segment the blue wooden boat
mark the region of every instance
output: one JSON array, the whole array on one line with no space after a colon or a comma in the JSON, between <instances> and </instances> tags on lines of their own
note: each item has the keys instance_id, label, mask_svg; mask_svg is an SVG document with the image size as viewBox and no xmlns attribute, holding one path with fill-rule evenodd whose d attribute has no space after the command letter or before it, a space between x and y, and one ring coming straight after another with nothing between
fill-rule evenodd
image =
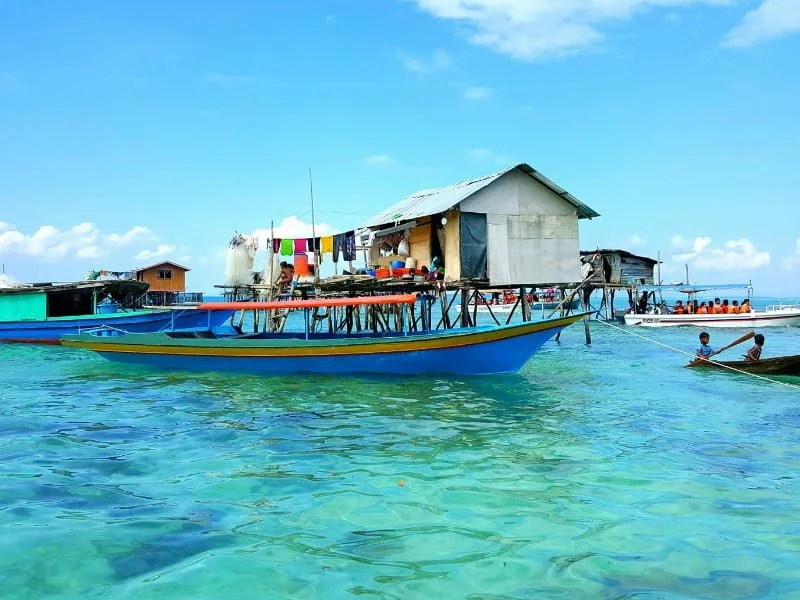
<instances>
[{"instance_id":1,"label":"blue wooden boat","mask_svg":"<svg viewBox=\"0 0 800 600\"><path fill-rule=\"evenodd\" d=\"M305 311L306 331L295 333L260 333L221 337L211 332L172 332L151 334L64 336L63 345L91 350L113 361L148 365L170 369L243 372L266 375L301 373L332 374L387 374L411 376L424 373L448 373L466 375L516 373L544 343L565 327L585 317L585 313L555 319L505 326L414 332L396 331L342 334L311 333L308 326L310 309L325 306L354 306L366 304L415 302L416 297L412 295L344 299L257 303L246 303L247 308L287 308Z\"/></svg>"},{"instance_id":2,"label":"blue wooden boat","mask_svg":"<svg viewBox=\"0 0 800 600\"><path fill-rule=\"evenodd\" d=\"M77 334L93 328L138 333L172 330L210 330L220 326L234 314L234 310L217 310L201 309L195 306L164 309L140 309L120 310L116 304L106 304L98 303L101 292L109 284L102 282L81 282L72 284L23 286L0 289L0 342L41 343L59 344L62 335Z\"/></svg>"}]
</instances>

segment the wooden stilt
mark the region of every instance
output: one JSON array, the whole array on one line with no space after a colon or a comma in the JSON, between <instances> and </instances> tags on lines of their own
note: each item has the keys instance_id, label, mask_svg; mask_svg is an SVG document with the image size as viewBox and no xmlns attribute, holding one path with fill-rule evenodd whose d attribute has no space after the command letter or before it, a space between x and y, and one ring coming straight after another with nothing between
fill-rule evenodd
<instances>
[{"instance_id":1,"label":"wooden stilt","mask_svg":"<svg viewBox=\"0 0 800 600\"><path fill-rule=\"evenodd\" d=\"M527 322L531 320L531 314L530 305L527 298L526 290L526 286L520 286L520 298L522 310L522 316L523 322Z\"/></svg>"}]
</instances>

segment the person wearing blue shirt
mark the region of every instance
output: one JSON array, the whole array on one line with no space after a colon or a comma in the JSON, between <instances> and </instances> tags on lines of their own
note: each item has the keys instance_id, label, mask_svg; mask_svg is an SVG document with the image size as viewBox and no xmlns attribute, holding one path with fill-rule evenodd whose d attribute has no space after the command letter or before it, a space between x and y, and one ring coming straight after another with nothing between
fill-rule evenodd
<instances>
[{"instance_id":1,"label":"person wearing blue shirt","mask_svg":"<svg viewBox=\"0 0 800 600\"><path fill-rule=\"evenodd\" d=\"M710 339L710 335L706 332L702 332L699 334L700 346L696 352L696 357L699 359L707 359L712 356L715 352L713 348L709 345Z\"/></svg>"}]
</instances>

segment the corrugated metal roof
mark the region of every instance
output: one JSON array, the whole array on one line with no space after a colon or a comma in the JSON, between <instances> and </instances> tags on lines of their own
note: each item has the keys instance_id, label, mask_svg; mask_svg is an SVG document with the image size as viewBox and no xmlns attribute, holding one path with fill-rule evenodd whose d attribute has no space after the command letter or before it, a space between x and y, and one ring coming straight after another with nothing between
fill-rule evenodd
<instances>
[{"instance_id":1,"label":"corrugated metal roof","mask_svg":"<svg viewBox=\"0 0 800 600\"><path fill-rule=\"evenodd\" d=\"M404 199L363 223L359 228L369 228L432 215L443 212L457 205L472 195L508 173L518 169L531 177L577 208L578 218L592 218L600 215L527 164L522 163L513 167L476 179L460 182L450 186L420 191Z\"/></svg>"}]
</instances>

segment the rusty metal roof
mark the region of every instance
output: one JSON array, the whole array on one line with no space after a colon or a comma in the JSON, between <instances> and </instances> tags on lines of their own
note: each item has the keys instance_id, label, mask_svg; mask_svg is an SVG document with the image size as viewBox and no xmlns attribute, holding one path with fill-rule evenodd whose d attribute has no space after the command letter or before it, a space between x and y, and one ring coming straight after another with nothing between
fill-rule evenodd
<instances>
[{"instance_id":1,"label":"rusty metal roof","mask_svg":"<svg viewBox=\"0 0 800 600\"><path fill-rule=\"evenodd\" d=\"M443 212L457 205L475 193L512 171L519 170L531 177L577 208L578 218L591 218L600 216L599 214L527 164L522 163L513 167L479 178L440 188L420 191L404 199L363 223L359 228L369 228L432 215Z\"/></svg>"}]
</instances>

